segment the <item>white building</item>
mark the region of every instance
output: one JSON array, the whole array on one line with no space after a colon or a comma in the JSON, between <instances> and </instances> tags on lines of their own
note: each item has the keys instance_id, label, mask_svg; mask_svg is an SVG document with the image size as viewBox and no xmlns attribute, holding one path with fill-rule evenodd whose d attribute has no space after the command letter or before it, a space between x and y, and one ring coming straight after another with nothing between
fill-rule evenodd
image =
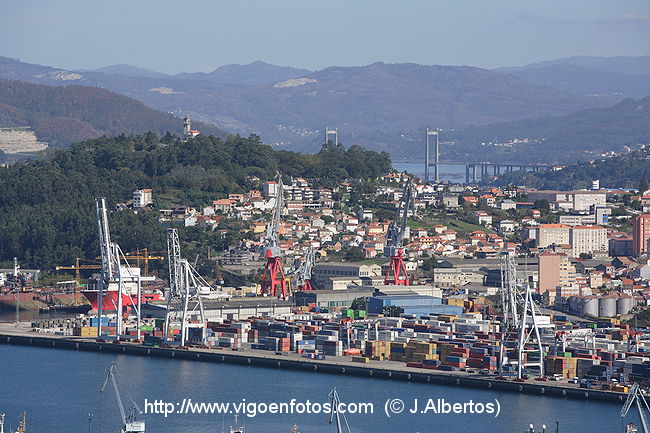
<instances>
[{"instance_id":1,"label":"white building","mask_svg":"<svg viewBox=\"0 0 650 433\"><path fill-rule=\"evenodd\" d=\"M571 228L569 234L569 242L572 247L574 256L577 257L581 254L591 254L597 252L607 251L608 249L607 231L604 227L592 225L579 225Z\"/></svg>"},{"instance_id":2,"label":"white building","mask_svg":"<svg viewBox=\"0 0 650 433\"><path fill-rule=\"evenodd\" d=\"M274 181L268 181L263 184L263 193L267 198L274 197L277 195L278 189L278 183Z\"/></svg>"},{"instance_id":3,"label":"white building","mask_svg":"<svg viewBox=\"0 0 650 433\"><path fill-rule=\"evenodd\" d=\"M152 189L143 189L139 190L136 190L133 195L133 208L143 208L153 203L152 194Z\"/></svg>"}]
</instances>

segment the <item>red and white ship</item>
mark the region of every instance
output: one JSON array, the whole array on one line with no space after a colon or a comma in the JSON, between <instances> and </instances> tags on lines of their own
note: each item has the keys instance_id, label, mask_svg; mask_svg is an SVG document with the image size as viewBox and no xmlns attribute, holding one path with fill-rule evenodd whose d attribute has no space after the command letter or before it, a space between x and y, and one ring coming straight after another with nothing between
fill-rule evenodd
<instances>
[{"instance_id":1,"label":"red and white ship","mask_svg":"<svg viewBox=\"0 0 650 433\"><path fill-rule=\"evenodd\" d=\"M122 304L125 309L129 309L138 303L138 280L141 284L141 304L152 301L163 300L164 298L161 284L155 284L155 277L145 276L140 276L140 268L136 267L121 267L122 275L127 275L127 277L123 277ZM112 280L102 294L102 311L117 311L119 291L119 283ZM91 311L97 311L99 303L99 292L98 288L99 280L90 282L89 289L81 292L88 300L91 304Z\"/></svg>"}]
</instances>

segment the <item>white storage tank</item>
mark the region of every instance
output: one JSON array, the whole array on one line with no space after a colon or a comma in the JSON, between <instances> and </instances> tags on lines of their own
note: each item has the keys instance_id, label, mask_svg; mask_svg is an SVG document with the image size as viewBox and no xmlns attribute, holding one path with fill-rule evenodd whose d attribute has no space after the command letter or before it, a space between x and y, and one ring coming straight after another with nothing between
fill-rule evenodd
<instances>
[{"instance_id":1,"label":"white storage tank","mask_svg":"<svg viewBox=\"0 0 650 433\"><path fill-rule=\"evenodd\" d=\"M617 297L601 297L599 300L599 305L598 312L599 317L613 317L616 315L617 307Z\"/></svg>"},{"instance_id":2,"label":"white storage tank","mask_svg":"<svg viewBox=\"0 0 650 433\"><path fill-rule=\"evenodd\" d=\"M634 301L632 297L630 296L622 296L618 298L616 306L616 313L622 315L627 314L631 311L634 306Z\"/></svg>"},{"instance_id":3,"label":"white storage tank","mask_svg":"<svg viewBox=\"0 0 650 433\"><path fill-rule=\"evenodd\" d=\"M592 297L584 297L583 300L581 312L582 316L586 316L599 317L599 302L598 298Z\"/></svg>"}]
</instances>

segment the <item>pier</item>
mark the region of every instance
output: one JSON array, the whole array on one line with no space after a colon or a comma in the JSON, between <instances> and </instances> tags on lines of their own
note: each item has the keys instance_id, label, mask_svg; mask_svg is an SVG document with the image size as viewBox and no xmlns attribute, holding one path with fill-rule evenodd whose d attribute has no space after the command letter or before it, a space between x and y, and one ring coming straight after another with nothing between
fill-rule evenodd
<instances>
[{"instance_id":1,"label":"pier","mask_svg":"<svg viewBox=\"0 0 650 433\"><path fill-rule=\"evenodd\" d=\"M325 360L314 360L301 357L295 353L283 355L260 350L237 351L203 348L150 347L135 343L103 342L88 338L38 334L5 328L0 331L0 344L40 347L45 348L118 354L219 363L236 364L247 366L290 369L320 373L346 375L411 382L437 384L449 386L459 386L564 398L605 401L620 404L625 400L627 394L611 391L579 388L570 384L549 382L499 380L492 376L485 376L459 371L426 370L408 367L389 361L373 361L368 364L355 363L343 357L329 357Z\"/></svg>"}]
</instances>

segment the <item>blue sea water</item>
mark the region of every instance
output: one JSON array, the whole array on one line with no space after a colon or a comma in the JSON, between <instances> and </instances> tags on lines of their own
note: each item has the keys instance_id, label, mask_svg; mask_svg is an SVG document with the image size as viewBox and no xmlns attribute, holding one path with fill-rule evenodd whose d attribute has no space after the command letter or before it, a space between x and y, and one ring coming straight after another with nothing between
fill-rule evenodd
<instances>
[{"instance_id":1,"label":"blue sea water","mask_svg":"<svg viewBox=\"0 0 650 433\"><path fill-rule=\"evenodd\" d=\"M189 397L194 402L239 402L288 403L292 400L325 403L331 388L336 387L342 401L348 403L370 402L374 404L374 413L348 415L347 419L353 433L411 433L450 432L521 433L530 425L548 424L548 433L554 432L557 419L561 433L610 433L623 431L623 423L619 416L620 406L616 404L575 400L435 385L398 382L381 379L363 378L285 370L85 352L40 348L0 345L0 413L7 413L5 433L10 425L15 429L21 412L27 411L28 433L81 433L90 431L103 433L120 432L120 418L117 404L112 387L99 394L107 366L115 360L120 373L120 383L124 401L128 401L126 389L143 410L145 401L181 402ZM302 433L323 433L336 432L335 426L329 424L325 414L265 414L252 417L240 416L240 424L244 424L246 433L285 433L295 424ZM144 415L148 432L165 433L218 433L228 429L233 422L233 416L186 414L149 414ZM417 398L421 406L428 398L443 399L447 402L500 402L499 417L483 414L465 414L407 413ZM383 409L388 399L402 399L406 408L402 414L387 417ZM637 422L636 413L625 420ZM93 415L89 426L88 417L90 411Z\"/></svg>"}]
</instances>

